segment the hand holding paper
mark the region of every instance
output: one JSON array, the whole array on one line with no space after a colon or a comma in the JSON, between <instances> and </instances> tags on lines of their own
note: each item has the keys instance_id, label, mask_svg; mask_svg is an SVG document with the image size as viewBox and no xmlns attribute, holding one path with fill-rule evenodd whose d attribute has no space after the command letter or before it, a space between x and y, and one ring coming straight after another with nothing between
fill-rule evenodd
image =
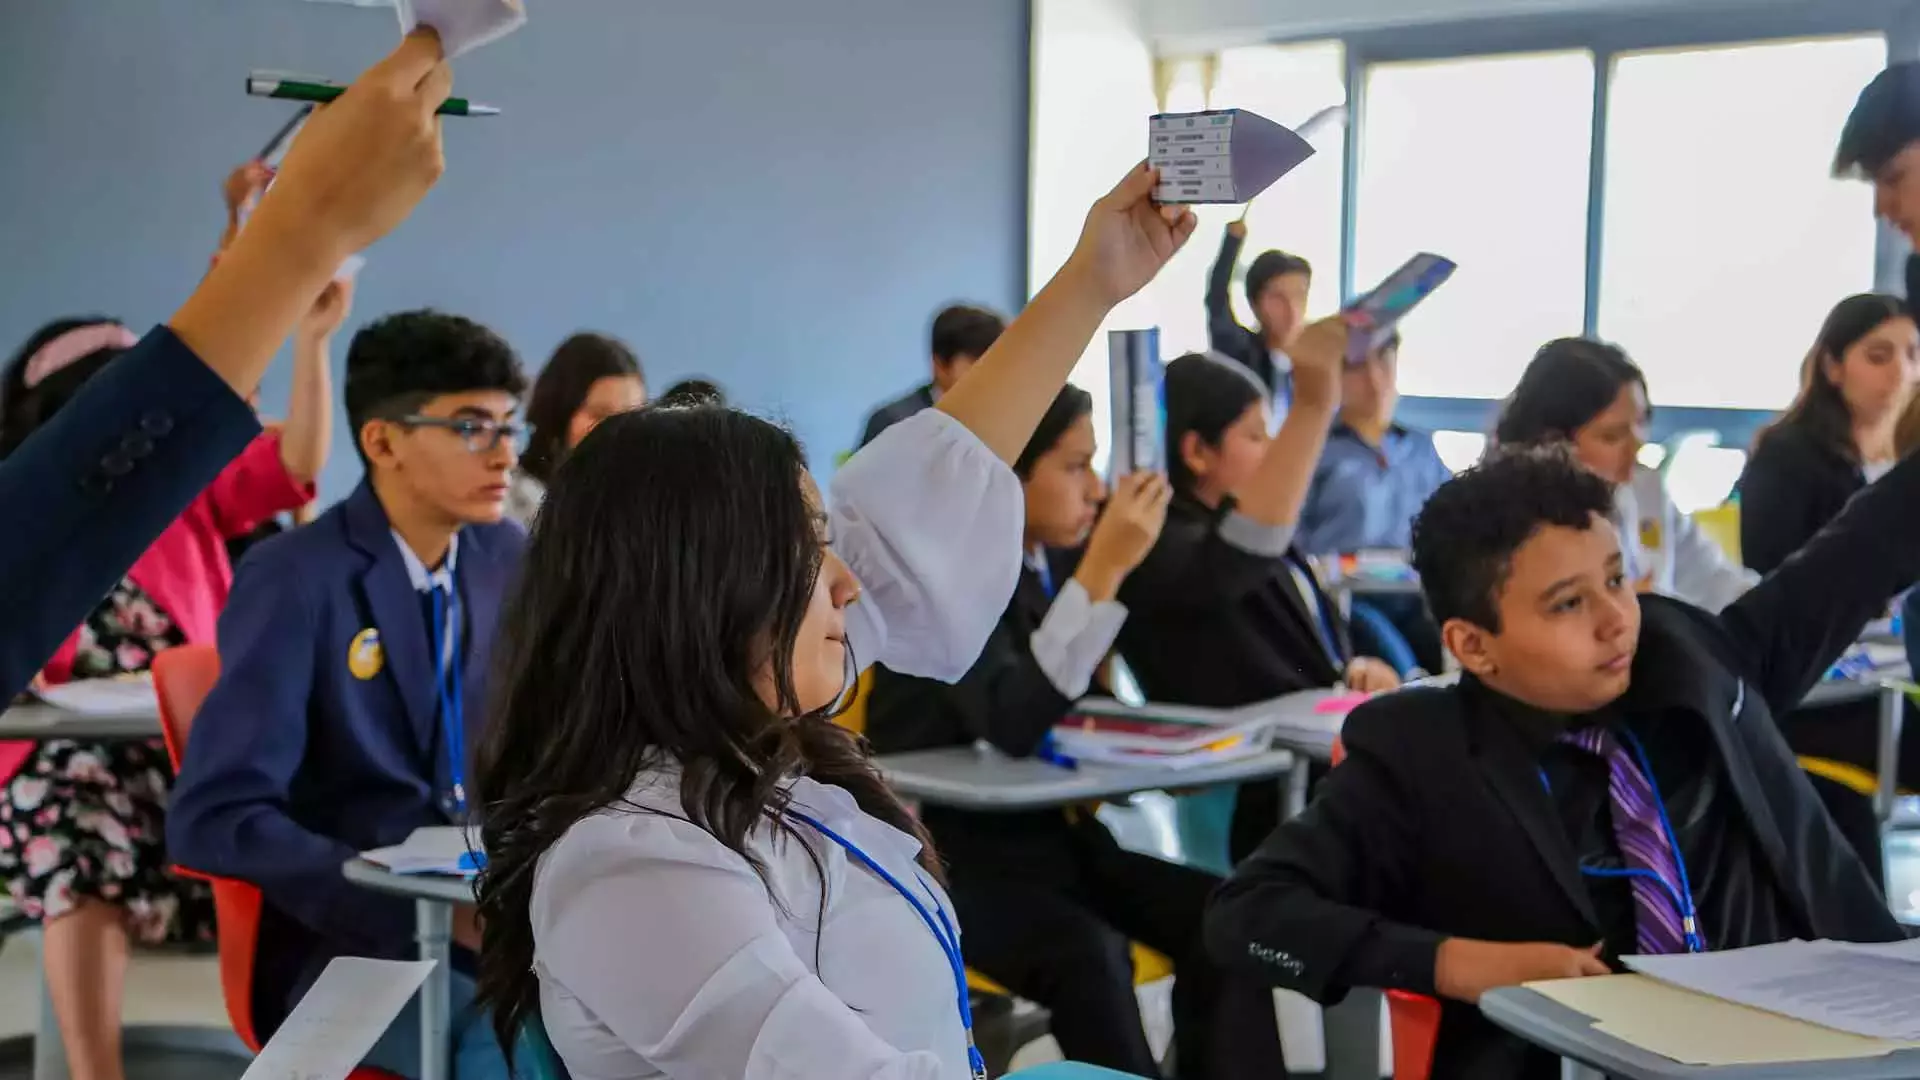
<instances>
[{"instance_id":1,"label":"hand holding paper","mask_svg":"<svg viewBox=\"0 0 1920 1080\"><path fill-rule=\"evenodd\" d=\"M1155 205L1151 197L1160 176L1144 162L1132 169L1109 194L1097 201L1091 209L1075 249L1062 272L1074 274L1093 287L1102 302L1110 308L1135 294L1155 277L1192 234L1198 221L1190 209Z\"/></svg>"},{"instance_id":2,"label":"hand holding paper","mask_svg":"<svg viewBox=\"0 0 1920 1080\"><path fill-rule=\"evenodd\" d=\"M431 27L439 34L448 60L499 39L519 28L527 20L522 0L396 0L402 33L410 33L419 26Z\"/></svg>"},{"instance_id":3,"label":"hand holding paper","mask_svg":"<svg viewBox=\"0 0 1920 1080\"><path fill-rule=\"evenodd\" d=\"M1315 149L1299 135L1278 124L1242 109L1156 115L1149 120L1149 160L1162 176L1153 198L1168 204L1246 203L1312 155Z\"/></svg>"}]
</instances>

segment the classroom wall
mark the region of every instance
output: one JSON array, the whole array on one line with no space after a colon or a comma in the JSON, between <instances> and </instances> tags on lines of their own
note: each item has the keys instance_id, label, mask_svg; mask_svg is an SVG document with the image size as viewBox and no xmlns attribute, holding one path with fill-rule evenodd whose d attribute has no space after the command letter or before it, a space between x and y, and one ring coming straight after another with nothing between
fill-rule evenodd
<instances>
[{"instance_id":1,"label":"classroom wall","mask_svg":"<svg viewBox=\"0 0 1920 1080\"><path fill-rule=\"evenodd\" d=\"M447 175L412 220L368 254L353 318L430 305L488 321L535 367L568 332L586 327L623 335L639 349L655 389L695 372L716 378L740 403L791 421L823 475L856 437L864 412L926 378L926 324L939 304L961 297L1013 309L1026 295L1027 0L697 0L557 0L536 4L523 31L456 63L457 92L504 108L501 118L447 122ZM242 77L256 67L350 77L397 39L393 10L286 0L5 0L0 58L0 356L52 315L103 310L140 325L165 317L198 279L223 222L217 189L227 170L257 150L291 108L242 96ZM342 497L359 476L342 417L322 497ZM284 359L265 386L269 411L284 402Z\"/></svg>"},{"instance_id":2,"label":"classroom wall","mask_svg":"<svg viewBox=\"0 0 1920 1080\"><path fill-rule=\"evenodd\" d=\"M1534 16L1609 15L1688 10L1708 13L1718 9L1748 9L1803 4L1807 0L1290 0L1283 4L1267 0L1143 0L1142 12L1148 38L1162 51L1176 53L1275 39L1298 39L1445 22ZM1857 0L1821 0L1838 6Z\"/></svg>"}]
</instances>

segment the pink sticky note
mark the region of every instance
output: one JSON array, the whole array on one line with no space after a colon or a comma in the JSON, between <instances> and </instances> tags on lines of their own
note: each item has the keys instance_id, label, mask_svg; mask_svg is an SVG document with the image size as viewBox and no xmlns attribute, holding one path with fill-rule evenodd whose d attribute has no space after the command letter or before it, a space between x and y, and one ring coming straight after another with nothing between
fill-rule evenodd
<instances>
[{"instance_id":1,"label":"pink sticky note","mask_svg":"<svg viewBox=\"0 0 1920 1080\"><path fill-rule=\"evenodd\" d=\"M1369 693L1350 693L1333 696L1316 703L1313 709L1314 713L1322 715L1348 713L1371 698Z\"/></svg>"}]
</instances>

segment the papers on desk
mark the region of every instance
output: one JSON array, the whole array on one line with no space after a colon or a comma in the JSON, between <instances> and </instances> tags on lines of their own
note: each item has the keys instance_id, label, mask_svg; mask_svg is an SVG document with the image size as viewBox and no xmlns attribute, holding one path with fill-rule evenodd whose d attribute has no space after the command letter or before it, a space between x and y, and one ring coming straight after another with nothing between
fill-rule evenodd
<instances>
[{"instance_id":1,"label":"papers on desk","mask_svg":"<svg viewBox=\"0 0 1920 1080\"><path fill-rule=\"evenodd\" d=\"M1883 673L1905 673L1907 658L1903 644L1884 641L1866 641L1853 646L1833 665L1826 677L1830 679L1849 679L1858 680L1871 679Z\"/></svg>"},{"instance_id":2,"label":"papers on desk","mask_svg":"<svg viewBox=\"0 0 1920 1080\"><path fill-rule=\"evenodd\" d=\"M434 968L435 961L387 961L343 956L332 961L245 1070L242 1080L344 1080L374 1046Z\"/></svg>"},{"instance_id":3,"label":"papers on desk","mask_svg":"<svg viewBox=\"0 0 1920 1080\"><path fill-rule=\"evenodd\" d=\"M485 859L475 854L482 851L478 827L467 829L451 825L416 828L403 843L361 853L364 859L397 874L470 876L476 873Z\"/></svg>"},{"instance_id":4,"label":"papers on desk","mask_svg":"<svg viewBox=\"0 0 1920 1080\"><path fill-rule=\"evenodd\" d=\"M131 714L152 714L158 709L154 685L149 675L128 678L88 679L43 687L35 691L35 696L47 704L59 709L85 716L123 716Z\"/></svg>"},{"instance_id":5,"label":"papers on desk","mask_svg":"<svg viewBox=\"0 0 1920 1080\"><path fill-rule=\"evenodd\" d=\"M1792 941L1723 952L1672 956L1635 956L1623 958L1626 966L1666 983L1702 994L1869 1038L1920 1042L1920 941L1865 945L1818 941Z\"/></svg>"},{"instance_id":6,"label":"papers on desk","mask_svg":"<svg viewBox=\"0 0 1920 1080\"><path fill-rule=\"evenodd\" d=\"M1276 721L1265 715L1248 716L1245 712L1166 705L1129 706L1107 699L1090 699L1082 701L1051 733L1056 751L1075 761L1097 764L1186 768L1257 754L1267 748L1268 734Z\"/></svg>"}]
</instances>

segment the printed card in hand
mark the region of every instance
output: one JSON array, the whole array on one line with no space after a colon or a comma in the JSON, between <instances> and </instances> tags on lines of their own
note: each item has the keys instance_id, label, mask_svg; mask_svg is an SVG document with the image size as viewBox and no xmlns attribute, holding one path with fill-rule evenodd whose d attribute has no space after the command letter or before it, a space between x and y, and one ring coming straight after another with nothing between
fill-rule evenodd
<instances>
[{"instance_id":1,"label":"printed card in hand","mask_svg":"<svg viewBox=\"0 0 1920 1080\"><path fill-rule=\"evenodd\" d=\"M450 60L472 50L491 43L518 29L527 20L523 0L396 0L402 32L409 33L419 25L430 26L439 33L444 56Z\"/></svg>"},{"instance_id":2,"label":"printed card in hand","mask_svg":"<svg viewBox=\"0 0 1920 1080\"><path fill-rule=\"evenodd\" d=\"M1296 132L1244 109L1154 115L1149 122L1149 163L1160 171L1161 181L1154 194L1155 202L1167 204L1246 203L1314 154L1314 148Z\"/></svg>"}]
</instances>

